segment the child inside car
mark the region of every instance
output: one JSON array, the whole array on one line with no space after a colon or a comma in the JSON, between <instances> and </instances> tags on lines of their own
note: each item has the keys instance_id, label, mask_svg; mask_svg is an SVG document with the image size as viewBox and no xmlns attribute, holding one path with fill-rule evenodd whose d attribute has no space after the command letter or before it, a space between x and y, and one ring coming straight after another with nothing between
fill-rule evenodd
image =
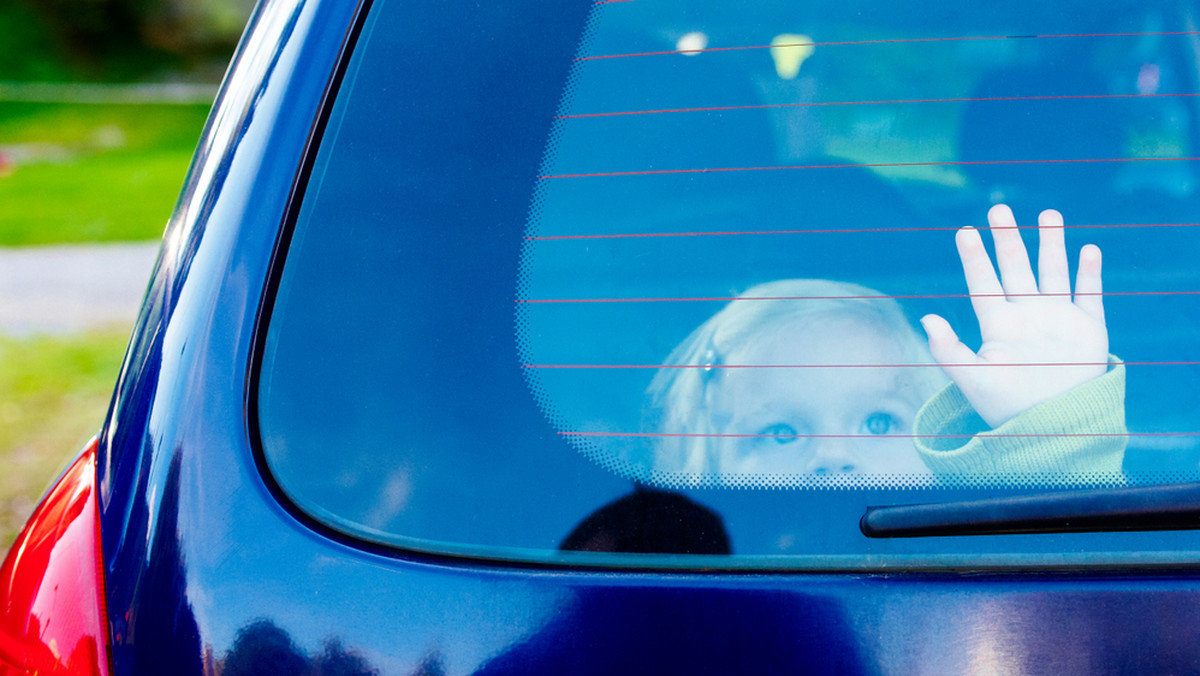
<instances>
[{"instance_id":1,"label":"child inside car","mask_svg":"<svg viewBox=\"0 0 1200 676\"><path fill-rule=\"evenodd\" d=\"M781 280L752 287L699 327L671 353L647 390L658 443L653 462L655 473L692 477L717 475L721 481L741 482L756 476L802 475L918 477L941 482L1062 483L1119 483L1125 444L1123 366L1109 355L1101 292L1100 249L1090 244L1082 249L1072 297L1062 217L1050 209L1039 216L1038 273L1034 273L1011 210L998 204L987 215L997 255L998 275L976 229L962 228L955 239L983 342L977 351L964 345L944 317L929 314L920 320L928 339L917 334L895 300L863 286L825 280Z\"/></svg>"}]
</instances>

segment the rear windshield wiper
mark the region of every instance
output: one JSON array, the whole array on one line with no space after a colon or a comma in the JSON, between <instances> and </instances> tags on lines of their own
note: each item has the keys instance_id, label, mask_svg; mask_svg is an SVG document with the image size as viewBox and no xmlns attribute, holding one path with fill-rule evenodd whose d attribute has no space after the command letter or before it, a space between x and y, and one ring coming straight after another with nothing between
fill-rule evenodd
<instances>
[{"instance_id":1,"label":"rear windshield wiper","mask_svg":"<svg viewBox=\"0 0 1200 676\"><path fill-rule=\"evenodd\" d=\"M1174 484L1167 485L1114 489L1099 489L941 503L868 507L860 522L862 533L873 538L1084 532L1180 530L1200 529L1200 484Z\"/></svg>"}]
</instances>

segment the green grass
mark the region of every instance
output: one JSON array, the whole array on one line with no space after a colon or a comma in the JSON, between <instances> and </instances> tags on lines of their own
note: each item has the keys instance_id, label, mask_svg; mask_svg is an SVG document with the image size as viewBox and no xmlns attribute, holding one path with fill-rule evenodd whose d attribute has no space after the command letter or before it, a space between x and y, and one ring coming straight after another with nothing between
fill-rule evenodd
<instances>
[{"instance_id":1,"label":"green grass","mask_svg":"<svg viewBox=\"0 0 1200 676\"><path fill-rule=\"evenodd\" d=\"M0 474L0 552L6 551L48 485L101 426L113 389L128 338L128 327L113 328L64 337L0 338L0 461L5 469Z\"/></svg>"},{"instance_id":2,"label":"green grass","mask_svg":"<svg viewBox=\"0 0 1200 676\"><path fill-rule=\"evenodd\" d=\"M89 104L43 104L0 101L0 151L16 162L15 170L6 176L0 171L0 246L152 239L160 237L178 195L209 109L205 105Z\"/></svg>"}]
</instances>

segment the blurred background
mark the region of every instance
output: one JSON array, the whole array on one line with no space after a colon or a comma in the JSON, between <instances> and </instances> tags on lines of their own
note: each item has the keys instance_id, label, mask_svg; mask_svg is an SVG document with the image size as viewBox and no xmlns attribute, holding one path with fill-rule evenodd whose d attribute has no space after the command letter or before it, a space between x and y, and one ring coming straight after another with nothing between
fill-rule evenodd
<instances>
[{"instance_id":1,"label":"blurred background","mask_svg":"<svg viewBox=\"0 0 1200 676\"><path fill-rule=\"evenodd\" d=\"M6 551L45 488L99 428L107 408L135 314L149 278L161 234L175 202L221 78L254 5L254 0L0 0L0 546Z\"/></svg>"}]
</instances>

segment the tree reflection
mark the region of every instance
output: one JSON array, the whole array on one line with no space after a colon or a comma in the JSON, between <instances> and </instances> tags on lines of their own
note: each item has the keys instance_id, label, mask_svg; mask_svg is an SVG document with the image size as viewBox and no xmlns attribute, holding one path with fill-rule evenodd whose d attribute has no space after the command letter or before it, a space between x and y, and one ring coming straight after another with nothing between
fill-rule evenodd
<instances>
[{"instance_id":1,"label":"tree reflection","mask_svg":"<svg viewBox=\"0 0 1200 676\"><path fill-rule=\"evenodd\" d=\"M223 676L251 676L265 674L276 676L380 676L380 672L376 669L361 655L345 647L339 639L332 638L325 641L320 652L311 657L298 647L289 634L269 620L262 619L243 627L238 633L233 645L217 671Z\"/></svg>"}]
</instances>

